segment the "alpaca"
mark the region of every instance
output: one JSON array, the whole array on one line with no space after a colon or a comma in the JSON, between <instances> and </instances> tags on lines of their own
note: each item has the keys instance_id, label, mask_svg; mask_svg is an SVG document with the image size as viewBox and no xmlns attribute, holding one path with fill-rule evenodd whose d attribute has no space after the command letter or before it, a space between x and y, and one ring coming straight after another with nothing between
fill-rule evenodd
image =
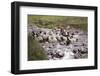
<instances>
[{"instance_id":1,"label":"alpaca","mask_svg":"<svg viewBox=\"0 0 100 76\"><path fill-rule=\"evenodd\" d=\"M56 35L53 34L48 37L49 42L57 42Z\"/></svg>"}]
</instances>

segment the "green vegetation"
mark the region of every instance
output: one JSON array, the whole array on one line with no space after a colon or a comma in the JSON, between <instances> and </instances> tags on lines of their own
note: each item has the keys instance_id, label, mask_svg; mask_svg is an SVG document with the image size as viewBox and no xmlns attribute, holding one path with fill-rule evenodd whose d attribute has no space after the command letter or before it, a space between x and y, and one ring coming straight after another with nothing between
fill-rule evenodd
<instances>
[{"instance_id":1,"label":"green vegetation","mask_svg":"<svg viewBox=\"0 0 100 76\"><path fill-rule=\"evenodd\" d=\"M45 53L43 48L41 47L36 39L33 39L32 35L30 33L28 36L28 58L29 62L31 60L47 60L47 55Z\"/></svg>"},{"instance_id":2,"label":"green vegetation","mask_svg":"<svg viewBox=\"0 0 100 76\"><path fill-rule=\"evenodd\" d=\"M37 26L40 27L47 28L51 28L51 29L55 27L66 27L68 25L72 26L76 28L79 28L85 31L87 31L88 22L88 18L87 17L83 17L71 16L49 16L35 15L28 15L28 24L32 24Z\"/></svg>"}]
</instances>

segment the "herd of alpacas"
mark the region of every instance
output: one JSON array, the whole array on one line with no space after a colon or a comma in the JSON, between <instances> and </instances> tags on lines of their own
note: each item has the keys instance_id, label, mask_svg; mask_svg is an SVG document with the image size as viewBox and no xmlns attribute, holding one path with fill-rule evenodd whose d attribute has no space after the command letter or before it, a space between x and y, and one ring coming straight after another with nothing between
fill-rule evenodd
<instances>
[{"instance_id":1,"label":"herd of alpacas","mask_svg":"<svg viewBox=\"0 0 100 76\"><path fill-rule=\"evenodd\" d=\"M58 60L62 59L60 60L65 59L74 59L87 58L88 56L88 41L87 32L85 32L80 29L76 29L72 27L69 26L69 25L66 27L59 27L59 28L57 27L53 29L44 28L40 28L36 26L29 27L28 29L29 31L32 35L33 39L36 39L44 50L47 55L49 60Z\"/></svg>"}]
</instances>

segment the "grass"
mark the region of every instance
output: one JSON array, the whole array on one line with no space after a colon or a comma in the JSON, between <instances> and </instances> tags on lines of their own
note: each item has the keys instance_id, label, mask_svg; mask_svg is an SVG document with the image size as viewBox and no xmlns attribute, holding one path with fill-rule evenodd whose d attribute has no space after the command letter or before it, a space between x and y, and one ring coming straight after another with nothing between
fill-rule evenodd
<instances>
[{"instance_id":1,"label":"grass","mask_svg":"<svg viewBox=\"0 0 100 76\"><path fill-rule=\"evenodd\" d=\"M43 48L41 47L36 39L33 39L32 35L30 33L28 36L28 58L29 62L31 60L47 60L47 55L45 53Z\"/></svg>"},{"instance_id":2,"label":"grass","mask_svg":"<svg viewBox=\"0 0 100 76\"><path fill-rule=\"evenodd\" d=\"M87 31L88 22L88 18L86 17L70 16L49 16L35 15L28 15L28 24L32 24L38 26L38 27L49 28L51 29L55 27L64 27L68 25L72 26L76 28L79 28L85 31Z\"/></svg>"}]
</instances>

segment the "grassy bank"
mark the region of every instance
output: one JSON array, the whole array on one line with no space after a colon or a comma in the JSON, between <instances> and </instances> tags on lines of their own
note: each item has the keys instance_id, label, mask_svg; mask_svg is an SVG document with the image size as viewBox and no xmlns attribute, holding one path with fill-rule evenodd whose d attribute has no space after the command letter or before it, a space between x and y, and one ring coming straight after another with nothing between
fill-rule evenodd
<instances>
[{"instance_id":1,"label":"grassy bank","mask_svg":"<svg viewBox=\"0 0 100 76\"><path fill-rule=\"evenodd\" d=\"M31 60L47 60L47 55L45 53L43 48L41 47L36 39L33 39L32 35L30 33L28 36L28 58L29 62Z\"/></svg>"},{"instance_id":2,"label":"grassy bank","mask_svg":"<svg viewBox=\"0 0 100 76\"><path fill-rule=\"evenodd\" d=\"M85 31L87 31L87 28L88 24L87 26L88 18L86 17L79 17L75 16L77 17L73 16L49 16L35 15L28 15L28 24L33 24L39 27L48 28L53 29L51 28L58 27L66 27L68 25L72 26L76 28L79 28Z\"/></svg>"}]
</instances>

